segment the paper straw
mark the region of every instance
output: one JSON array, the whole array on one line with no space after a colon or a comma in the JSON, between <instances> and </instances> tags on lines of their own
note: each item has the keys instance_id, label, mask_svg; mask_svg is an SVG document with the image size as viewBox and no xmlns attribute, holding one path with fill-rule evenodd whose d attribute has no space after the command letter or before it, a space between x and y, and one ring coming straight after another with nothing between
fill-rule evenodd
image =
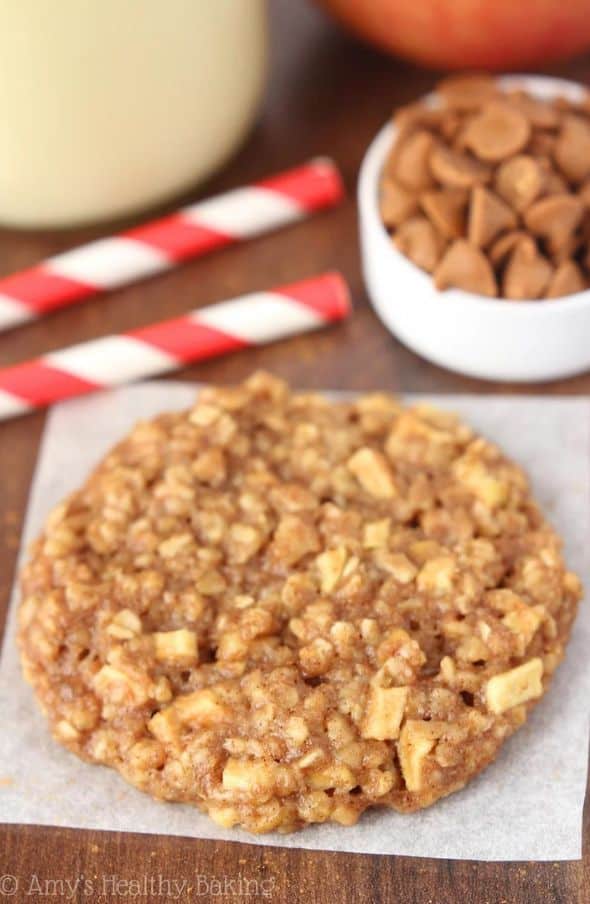
<instances>
[{"instance_id":1,"label":"paper straw","mask_svg":"<svg viewBox=\"0 0 590 904\"><path fill-rule=\"evenodd\" d=\"M173 268L184 261L274 230L305 218L314 212L337 204L343 196L342 182L335 164L327 158L317 158L299 167L250 185L183 208L168 216L136 227L111 237L106 237L50 258L35 266L0 279L0 332L80 301Z\"/></svg>"},{"instance_id":2,"label":"paper straw","mask_svg":"<svg viewBox=\"0 0 590 904\"><path fill-rule=\"evenodd\" d=\"M0 420L5 420L68 398L179 369L189 363L220 355L245 347L265 344L289 336L313 330L345 318L351 309L347 284L338 273L327 273L304 281L231 299L193 311L185 315L127 332L81 343L14 366L0 369Z\"/></svg>"}]
</instances>

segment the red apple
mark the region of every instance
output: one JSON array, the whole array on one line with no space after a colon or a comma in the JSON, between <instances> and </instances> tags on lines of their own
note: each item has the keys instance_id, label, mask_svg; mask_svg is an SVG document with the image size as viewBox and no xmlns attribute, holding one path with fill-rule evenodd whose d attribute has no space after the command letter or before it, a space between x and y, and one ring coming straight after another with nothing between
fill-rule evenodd
<instances>
[{"instance_id":1,"label":"red apple","mask_svg":"<svg viewBox=\"0 0 590 904\"><path fill-rule=\"evenodd\" d=\"M521 69L526 66L567 57L590 47L590 0L318 0L337 18L360 36L391 52L432 67L451 69L471 67L497 69Z\"/></svg>"}]
</instances>

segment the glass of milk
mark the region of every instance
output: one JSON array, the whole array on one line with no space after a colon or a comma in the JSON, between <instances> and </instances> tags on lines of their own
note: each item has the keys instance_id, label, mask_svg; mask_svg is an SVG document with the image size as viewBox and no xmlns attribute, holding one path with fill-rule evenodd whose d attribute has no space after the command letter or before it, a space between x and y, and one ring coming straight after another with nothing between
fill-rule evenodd
<instances>
[{"instance_id":1,"label":"glass of milk","mask_svg":"<svg viewBox=\"0 0 590 904\"><path fill-rule=\"evenodd\" d=\"M252 124L262 94L266 65L266 0L0 0L0 223L29 227L66 226L127 215L171 197L206 177L233 153Z\"/></svg>"}]
</instances>

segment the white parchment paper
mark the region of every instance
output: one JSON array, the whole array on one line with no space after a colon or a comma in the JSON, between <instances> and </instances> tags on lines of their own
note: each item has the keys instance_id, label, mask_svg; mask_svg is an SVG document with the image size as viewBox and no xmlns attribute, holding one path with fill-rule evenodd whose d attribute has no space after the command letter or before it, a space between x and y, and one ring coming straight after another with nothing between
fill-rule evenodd
<instances>
[{"instance_id":1,"label":"white parchment paper","mask_svg":"<svg viewBox=\"0 0 590 904\"><path fill-rule=\"evenodd\" d=\"M495 763L463 790L420 813L404 816L388 810L369 811L355 827L313 826L291 836L274 834L254 837L243 832L221 829L191 806L159 803L128 786L113 770L82 763L52 740L31 693L22 678L14 645L16 592L12 601L0 667L0 821L200 837L288 847L477 860L567 860L581 857L581 822L587 771L590 686L590 613L583 603L565 663L560 667L550 691L526 724L506 745ZM590 401L585 399L536 399L519 397L429 396L435 404L452 409L501 446L528 469L536 493L553 523L565 538L568 562L589 586ZM32 487L24 535L25 545L39 530L49 509L84 480L89 470L138 419L190 405L195 393L195 385L155 381L59 405L50 414Z\"/></svg>"}]
</instances>

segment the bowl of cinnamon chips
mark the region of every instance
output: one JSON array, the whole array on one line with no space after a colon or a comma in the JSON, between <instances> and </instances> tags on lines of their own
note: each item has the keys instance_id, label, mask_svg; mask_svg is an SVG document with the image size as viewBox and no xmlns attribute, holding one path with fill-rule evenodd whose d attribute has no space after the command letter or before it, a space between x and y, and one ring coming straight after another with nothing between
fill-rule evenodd
<instances>
[{"instance_id":1,"label":"bowl of cinnamon chips","mask_svg":"<svg viewBox=\"0 0 590 904\"><path fill-rule=\"evenodd\" d=\"M371 301L382 321L407 346L435 363L471 376L494 380L541 381L564 377L590 369L590 94L579 84L542 76L503 76L477 75L453 75L440 83L432 94L399 110L375 138L364 159L359 180L359 202L361 249L365 280Z\"/></svg>"}]
</instances>

